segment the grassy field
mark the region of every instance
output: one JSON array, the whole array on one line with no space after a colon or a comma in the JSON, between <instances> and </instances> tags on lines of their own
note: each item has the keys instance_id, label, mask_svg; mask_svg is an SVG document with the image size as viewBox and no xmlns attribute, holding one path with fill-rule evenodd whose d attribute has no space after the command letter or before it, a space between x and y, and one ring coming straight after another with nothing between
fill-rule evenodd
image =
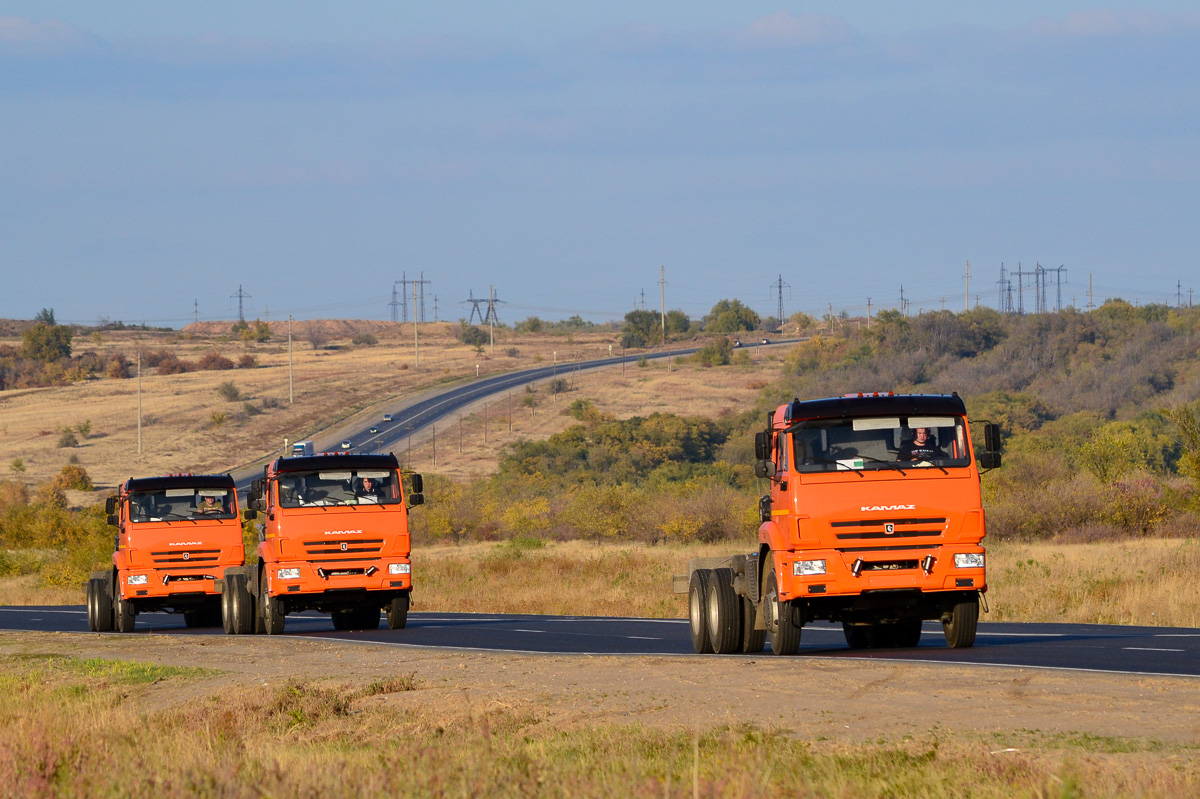
<instances>
[{"instance_id":1,"label":"grassy field","mask_svg":"<svg viewBox=\"0 0 1200 799\"><path fill-rule=\"evenodd\" d=\"M573 362L609 356L615 332L582 332L569 336L498 331L496 346L481 353L454 338L454 325L432 322L421 327L419 368L414 357L411 325L368 323L379 342L373 346L354 346L347 335L316 349L296 336L293 347L295 404L288 403L288 351L281 324L272 322L276 338L258 345L231 341L210 325L198 333L119 331L77 340L75 349L124 353L131 358L139 351L166 351L189 362L214 352L236 361L244 353L256 358L255 368L162 375L146 368L141 381L142 455L137 454L137 379L95 379L58 387L0 391L0 469L15 475L14 462L21 462L21 478L34 484L52 479L73 454L97 483L96 493L71 492L73 504L90 504L126 477L179 472L220 472L246 465L281 447L284 440L314 439L318 449L335 448L350 428L374 422L399 397L410 399L428 390L484 375L558 363L569 392L555 396L541 383L528 398L524 388L476 405L438 431L436 446L431 431L415 441L410 461L418 468L433 469L451 477L479 476L494 471L498 448L521 437L543 438L575 421L561 413L573 398L591 399L603 410L619 415L667 410L678 413L714 416L739 411L755 399L760 388L777 375L782 351L747 349L748 365L715 370L677 361L639 366L633 351L623 377L620 368L576 375ZM60 430L90 422L88 434L73 448L57 447ZM225 399L218 389L230 380L240 394L236 400Z\"/></svg>"},{"instance_id":2,"label":"grassy field","mask_svg":"<svg viewBox=\"0 0 1200 799\"><path fill-rule=\"evenodd\" d=\"M1003 729L966 735L933 728L919 734L851 741L795 735L786 724L698 723L686 728L612 722L578 724L549 713L539 701L488 699L436 685L402 672L386 678L241 683L216 690L212 671L42 654L0 654L0 796L111 797L270 796L580 796L1038 797L1182 797L1200 792L1200 753L1195 744L1150 738ZM161 701L168 690L177 700Z\"/></svg>"}]
</instances>

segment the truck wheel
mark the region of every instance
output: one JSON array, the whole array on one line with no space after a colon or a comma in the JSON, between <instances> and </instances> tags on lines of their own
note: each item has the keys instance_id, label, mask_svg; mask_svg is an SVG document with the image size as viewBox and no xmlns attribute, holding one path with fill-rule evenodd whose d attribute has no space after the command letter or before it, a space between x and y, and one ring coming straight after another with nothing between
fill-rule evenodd
<instances>
[{"instance_id":1,"label":"truck wheel","mask_svg":"<svg viewBox=\"0 0 1200 799\"><path fill-rule=\"evenodd\" d=\"M332 611L331 616L331 622L334 629L340 631L350 629L352 618L352 609L340 609Z\"/></svg>"},{"instance_id":2,"label":"truck wheel","mask_svg":"<svg viewBox=\"0 0 1200 799\"><path fill-rule=\"evenodd\" d=\"M98 625L96 619L96 600L95 596L98 580L94 579L89 579L86 585L86 613L88 630L94 632L98 631Z\"/></svg>"},{"instance_id":3,"label":"truck wheel","mask_svg":"<svg viewBox=\"0 0 1200 799\"><path fill-rule=\"evenodd\" d=\"M389 629L402 629L406 627L407 620L410 604L410 595L407 591L391 599L387 607L387 621Z\"/></svg>"},{"instance_id":4,"label":"truck wheel","mask_svg":"<svg viewBox=\"0 0 1200 799\"><path fill-rule=\"evenodd\" d=\"M790 602L780 600L774 564L773 560L767 574L766 587L763 598L767 620L767 632L770 639L772 651L777 655L790 655L798 652L801 636L801 628L795 624L793 616L794 609Z\"/></svg>"},{"instance_id":5,"label":"truck wheel","mask_svg":"<svg viewBox=\"0 0 1200 799\"><path fill-rule=\"evenodd\" d=\"M188 628L193 628L201 626L200 619L201 611L185 611L183 615L184 615L185 626Z\"/></svg>"},{"instance_id":6,"label":"truck wheel","mask_svg":"<svg viewBox=\"0 0 1200 799\"><path fill-rule=\"evenodd\" d=\"M115 603L115 627L117 631L124 633L130 633L134 631L136 615L136 608L132 600L117 599Z\"/></svg>"},{"instance_id":7,"label":"truck wheel","mask_svg":"<svg viewBox=\"0 0 1200 799\"><path fill-rule=\"evenodd\" d=\"M899 622L895 625L894 636L894 645L901 648L913 648L919 646L922 630L922 623L920 619L910 619Z\"/></svg>"},{"instance_id":8,"label":"truck wheel","mask_svg":"<svg viewBox=\"0 0 1200 799\"><path fill-rule=\"evenodd\" d=\"M895 625L876 622L868 627L866 636L869 647L875 649L890 648L895 646L896 637L895 634Z\"/></svg>"},{"instance_id":9,"label":"truck wheel","mask_svg":"<svg viewBox=\"0 0 1200 799\"><path fill-rule=\"evenodd\" d=\"M279 599L268 594L267 574L264 569L261 578L259 600L260 614L263 625L264 632L269 635L277 635L283 633L285 625L285 615L281 609Z\"/></svg>"},{"instance_id":10,"label":"truck wheel","mask_svg":"<svg viewBox=\"0 0 1200 799\"><path fill-rule=\"evenodd\" d=\"M357 608L355 612L355 629L365 630L376 629L379 627L381 619L381 609L377 606L365 605Z\"/></svg>"},{"instance_id":11,"label":"truck wheel","mask_svg":"<svg viewBox=\"0 0 1200 799\"><path fill-rule=\"evenodd\" d=\"M741 651L741 624L742 614L738 596L733 589L733 571L727 568L720 568L712 571L707 598L707 610L708 634L713 651L718 654L728 654Z\"/></svg>"},{"instance_id":12,"label":"truck wheel","mask_svg":"<svg viewBox=\"0 0 1200 799\"><path fill-rule=\"evenodd\" d=\"M953 607L948 618L943 617L943 630L948 645L953 648L967 648L972 646L975 640L977 628L979 606L977 598L973 597L967 600L956 603Z\"/></svg>"},{"instance_id":13,"label":"truck wheel","mask_svg":"<svg viewBox=\"0 0 1200 799\"><path fill-rule=\"evenodd\" d=\"M707 605L711 575L711 570L698 569L692 572L689 582L689 623L692 641L695 652L699 654L713 653L712 645L708 631L707 618L708 614Z\"/></svg>"},{"instance_id":14,"label":"truck wheel","mask_svg":"<svg viewBox=\"0 0 1200 799\"><path fill-rule=\"evenodd\" d=\"M114 619L112 599L108 580L98 578L96 582L95 597L95 619L97 632L106 632L114 630Z\"/></svg>"},{"instance_id":15,"label":"truck wheel","mask_svg":"<svg viewBox=\"0 0 1200 799\"><path fill-rule=\"evenodd\" d=\"M739 597L742 616L742 622L741 651L745 653L761 653L764 647L766 638L766 630L756 630L755 625L757 610L754 604L744 597Z\"/></svg>"},{"instance_id":16,"label":"truck wheel","mask_svg":"<svg viewBox=\"0 0 1200 799\"><path fill-rule=\"evenodd\" d=\"M253 599L248 589L248 582L246 574L239 574L226 575L224 590L222 596L222 621L227 634L242 635L251 633L254 629L255 624Z\"/></svg>"},{"instance_id":17,"label":"truck wheel","mask_svg":"<svg viewBox=\"0 0 1200 799\"><path fill-rule=\"evenodd\" d=\"M851 625L843 620L843 631L846 642L851 649L862 649L868 646L868 627L860 625Z\"/></svg>"}]
</instances>

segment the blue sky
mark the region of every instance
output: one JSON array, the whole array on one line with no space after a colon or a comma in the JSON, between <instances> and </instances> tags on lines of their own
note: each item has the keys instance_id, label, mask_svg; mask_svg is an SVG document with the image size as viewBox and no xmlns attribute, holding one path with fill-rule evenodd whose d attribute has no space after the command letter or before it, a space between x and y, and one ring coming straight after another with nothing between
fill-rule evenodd
<instances>
[{"instance_id":1,"label":"blue sky","mask_svg":"<svg viewBox=\"0 0 1200 799\"><path fill-rule=\"evenodd\" d=\"M659 267L665 267L667 304L699 317L722 297L739 297L766 315L776 308L770 284L783 276L785 313L894 308L902 286L912 308L963 308L965 263L971 261L971 303L997 305L1000 268L1066 267L1063 300L1085 306L1090 274L1096 296L1170 303L1196 285L1200 250L1200 15L1179 1L1116 5L977 3L603 3L352 3L12 2L0 2L0 265L5 277L0 316L26 318L49 306L63 319L92 324L99 318L179 326L191 320L195 300L202 320L230 318L239 284L251 295L248 316L388 318L393 281L425 273L427 313L454 319L469 313L461 301L495 286L505 322L530 316L620 318L642 294L657 308Z\"/></svg>"}]
</instances>

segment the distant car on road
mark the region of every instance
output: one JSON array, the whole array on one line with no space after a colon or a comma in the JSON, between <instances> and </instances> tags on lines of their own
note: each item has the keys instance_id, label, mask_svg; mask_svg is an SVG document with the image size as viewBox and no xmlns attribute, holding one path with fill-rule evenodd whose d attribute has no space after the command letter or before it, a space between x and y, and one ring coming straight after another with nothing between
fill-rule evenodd
<instances>
[{"instance_id":1,"label":"distant car on road","mask_svg":"<svg viewBox=\"0 0 1200 799\"><path fill-rule=\"evenodd\" d=\"M768 345L772 343L769 339L765 338L762 338L760 342L761 345Z\"/></svg>"},{"instance_id":2,"label":"distant car on road","mask_svg":"<svg viewBox=\"0 0 1200 799\"><path fill-rule=\"evenodd\" d=\"M374 426L372 426L369 430L370 433L374 434L379 432L378 427Z\"/></svg>"},{"instance_id":3,"label":"distant car on road","mask_svg":"<svg viewBox=\"0 0 1200 799\"><path fill-rule=\"evenodd\" d=\"M743 343L739 340L735 340L733 343L733 348L739 348L743 346Z\"/></svg>"},{"instance_id":4,"label":"distant car on road","mask_svg":"<svg viewBox=\"0 0 1200 799\"><path fill-rule=\"evenodd\" d=\"M383 417L383 421L386 422L392 422L393 420L393 415L389 413L390 414L384 414Z\"/></svg>"},{"instance_id":5,"label":"distant car on road","mask_svg":"<svg viewBox=\"0 0 1200 799\"><path fill-rule=\"evenodd\" d=\"M349 440L342 440L340 447L343 450L348 450L352 448L352 442Z\"/></svg>"}]
</instances>

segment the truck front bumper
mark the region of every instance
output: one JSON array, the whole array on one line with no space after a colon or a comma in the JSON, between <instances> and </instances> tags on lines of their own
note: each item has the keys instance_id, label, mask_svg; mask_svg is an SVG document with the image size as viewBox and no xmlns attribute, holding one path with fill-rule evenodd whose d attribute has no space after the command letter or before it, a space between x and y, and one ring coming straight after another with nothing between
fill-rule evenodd
<instances>
[{"instance_id":1,"label":"truck front bumper","mask_svg":"<svg viewBox=\"0 0 1200 799\"><path fill-rule=\"evenodd\" d=\"M785 600L837 596L856 596L867 592L912 589L924 592L963 591L986 591L985 567L981 566L963 568L955 565L955 554L983 555L984 549L976 545L943 545L934 547L849 552L833 549L778 553L780 598ZM796 574L798 562L824 561L824 573Z\"/></svg>"},{"instance_id":2,"label":"truck front bumper","mask_svg":"<svg viewBox=\"0 0 1200 799\"><path fill-rule=\"evenodd\" d=\"M265 564L269 594L273 596L335 592L359 589L369 591L397 591L410 590L412 586L411 563L407 558L384 558L370 561L345 561L333 563L314 563L306 561L280 561Z\"/></svg>"}]
</instances>

